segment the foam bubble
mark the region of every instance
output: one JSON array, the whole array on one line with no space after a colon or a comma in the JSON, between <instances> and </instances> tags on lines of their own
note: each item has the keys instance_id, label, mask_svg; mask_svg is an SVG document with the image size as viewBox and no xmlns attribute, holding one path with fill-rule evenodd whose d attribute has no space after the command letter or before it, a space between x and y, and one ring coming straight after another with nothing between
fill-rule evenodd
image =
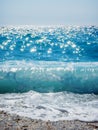
<instances>
[{"instance_id":1,"label":"foam bubble","mask_svg":"<svg viewBox=\"0 0 98 130\"><path fill-rule=\"evenodd\" d=\"M69 93L65 92L55 93L39 93L32 91L30 91L30 92L22 94L0 94L0 109L3 110L7 111L11 113L15 113L20 115L34 119L51 120L53 121L58 120L74 120L91 121L98 121L98 95L90 94L82 94L84 95Z\"/></svg>"}]
</instances>

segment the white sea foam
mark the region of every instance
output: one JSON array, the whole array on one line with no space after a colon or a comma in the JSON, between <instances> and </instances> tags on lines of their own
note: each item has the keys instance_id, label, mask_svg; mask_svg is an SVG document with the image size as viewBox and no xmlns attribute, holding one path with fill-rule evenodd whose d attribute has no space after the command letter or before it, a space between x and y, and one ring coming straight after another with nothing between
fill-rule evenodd
<instances>
[{"instance_id":1,"label":"white sea foam","mask_svg":"<svg viewBox=\"0 0 98 130\"><path fill-rule=\"evenodd\" d=\"M39 93L32 91L28 91L30 92L19 94L0 94L0 110L4 110L8 112L17 114L23 116L28 117L34 119L51 120L51 121L58 120L71 120L76 119L86 121L93 121L97 120L98 122L98 95L90 94L81 94L83 95L70 93L65 92L53 93Z\"/></svg>"}]
</instances>

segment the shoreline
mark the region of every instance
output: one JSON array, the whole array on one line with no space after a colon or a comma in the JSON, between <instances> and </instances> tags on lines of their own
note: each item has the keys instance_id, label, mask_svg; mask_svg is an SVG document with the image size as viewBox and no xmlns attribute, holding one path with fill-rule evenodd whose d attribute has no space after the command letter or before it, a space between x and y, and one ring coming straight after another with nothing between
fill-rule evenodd
<instances>
[{"instance_id":1,"label":"shoreline","mask_svg":"<svg viewBox=\"0 0 98 130\"><path fill-rule=\"evenodd\" d=\"M53 121L46 121L34 119L29 119L31 118L24 117L14 114L10 114L4 111L0 110L0 130L98 130L98 121L92 122L88 122L76 120L69 120L71 121L67 120Z\"/></svg>"}]
</instances>

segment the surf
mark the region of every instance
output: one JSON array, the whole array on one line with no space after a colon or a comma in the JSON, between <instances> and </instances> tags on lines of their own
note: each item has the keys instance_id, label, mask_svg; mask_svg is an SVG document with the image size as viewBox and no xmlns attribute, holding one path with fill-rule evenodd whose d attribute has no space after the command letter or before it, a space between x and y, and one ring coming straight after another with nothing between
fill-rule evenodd
<instances>
[{"instance_id":1,"label":"surf","mask_svg":"<svg viewBox=\"0 0 98 130\"><path fill-rule=\"evenodd\" d=\"M5 111L34 119L49 120L53 121L62 120L71 120L94 121L98 121L98 86L98 27L94 26L70 26L66 27L62 26L44 27L23 26L8 26L4 27L0 27L0 100L0 109Z\"/></svg>"},{"instance_id":2,"label":"surf","mask_svg":"<svg viewBox=\"0 0 98 130\"><path fill-rule=\"evenodd\" d=\"M36 61L32 61L27 63L24 61L8 61L10 62L5 62L2 64L0 64L0 93L15 93L26 92L31 90L43 93L54 92L58 92L67 91L77 93L82 93L80 94L87 93L93 93L98 94L98 63L96 62L90 62L88 63L84 62L70 63L60 62Z\"/></svg>"},{"instance_id":3,"label":"surf","mask_svg":"<svg viewBox=\"0 0 98 130\"><path fill-rule=\"evenodd\" d=\"M98 57L98 27L94 26L88 26L78 27L80 26L70 27L72 26L67 27L61 26L48 27L18 26L8 26L4 27L0 27L0 93L19 93L26 92L32 90L38 92L44 93L53 92L60 92L67 91L77 93L93 93L98 94Z\"/></svg>"}]
</instances>

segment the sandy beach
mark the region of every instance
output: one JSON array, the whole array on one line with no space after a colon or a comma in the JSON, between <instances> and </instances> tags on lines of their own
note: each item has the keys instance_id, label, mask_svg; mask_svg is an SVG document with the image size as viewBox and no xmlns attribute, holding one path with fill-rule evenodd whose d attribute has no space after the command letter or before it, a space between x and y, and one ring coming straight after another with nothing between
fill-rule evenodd
<instances>
[{"instance_id":1,"label":"sandy beach","mask_svg":"<svg viewBox=\"0 0 98 130\"><path fill-rule=\"evenodd\" d=\"M24 117L18 116L20 115L10 114L9 113L2 111L0 111L0 130L98 130L98 122L86 122L75 120L69 121L65 120L61 121L52 121L54 122L49 121L45 121L32 119Z\"/></svg>"}]
</instances>

